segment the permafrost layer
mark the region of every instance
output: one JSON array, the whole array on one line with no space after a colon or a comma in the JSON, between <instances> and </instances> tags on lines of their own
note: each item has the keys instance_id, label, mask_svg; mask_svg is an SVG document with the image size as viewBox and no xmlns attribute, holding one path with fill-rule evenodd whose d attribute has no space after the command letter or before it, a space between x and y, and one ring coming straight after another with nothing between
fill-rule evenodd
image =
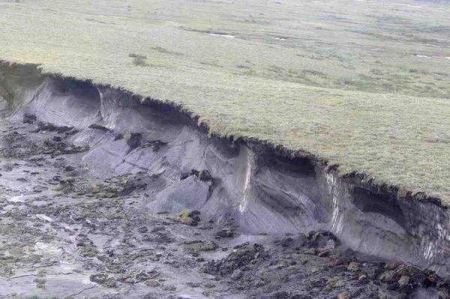
<instances>
[{"instance_id":1,"label":"permafrost layer","mask_svg":"<svg viewBox=\"0 0 450 299\"><path fill-rule=\"evenodd\" d=\"M151 176L147 208L149 212L178 212L184 209L195 209L217 221L236 221L242 231L249 233L282 234L322 229L331 231L345 244L357 251L389 259L395 259L412 264L424 269L430 269L445 277L450 277L450 211L436 201L401 198L389 188L377 188L356 177L340 177L334 169L310 157L291 158L271 146L252 140L235 141L208 135L206 129L199 126L186 114L169 105L138 97L117 89L40 74L35 68L5 66L0 81L0 96L8 100L13 111L9 117L20 119L25 115L35 115L38 120L60 126L74 127L79 131L72 137L74 144L90 147L81 160L95 176L106 177L119 174L145 172Z\"/></svg>"}]
</instances>

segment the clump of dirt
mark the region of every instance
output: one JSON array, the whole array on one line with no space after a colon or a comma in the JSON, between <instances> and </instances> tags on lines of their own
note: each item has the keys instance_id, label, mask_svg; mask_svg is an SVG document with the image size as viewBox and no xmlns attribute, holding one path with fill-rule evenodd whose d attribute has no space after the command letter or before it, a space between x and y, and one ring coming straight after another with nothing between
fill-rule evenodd
<instances>
[{"instance_id":1,"label":"clump of dirt","mask_svg":"<svg viewBox=\"0 0 450 299\"><path fill-rule=\"evenodd\" d=\"M86 152L90 148L87 146L78 146L66 140L71 136L77 133L78 131L71 127L59 127L51 124L39 122L38 121L36 126L31 114L24 119L24 122L33 125L35 129L30 132L19 132L14 130L2 136L0 142L2 145L0 152L4 158L23 158L34 155L45 154L51 155L53 157ZM42 140L30 140L27 136L28 133L48 132L48 135Z\"/></svg>"},{"instance_id":2,"label":"clump of dirt","mask_svg":"<svg viewBox=\"0 0 450 299\"><path fill-rule=\"evenodd\" d=\"M218 247L216 243L212 241L193 240L191 241L186 241L184 244L184 249L191 254L195 256L197 256L202 252L214 251Z\"/></svg>"},{"instance_id":3,"label":"clump of dirt","mask_svg":"<svg viewBox=\"0 0 450 299\"><path fill-rule=\"evenodd\" d=\"M235 234L233 229L231 228L225 228L216 232L215 237L216 239L233 238Z\"/></svg>"},{"instance_id":4,"label":"clump of dirt","mask_svg":"<svg viewBox=\"0 0 450 299\"><path fill-rule=\"evenodd\" d=\"M182 223L191 226L197 226L201 220L200 215L201 214L200 211L196 210L191 211L187 209L185 209L177 216L177 220Z\"/></svg>"},{"instance_id":5,"label":"clump of dirt","mask_svg":"<svg viewBox=\"0 0 450 299\"><path fill-rule=\"evenodd\" d=\"M111 277L108 274L104 273L100 273L98 274L94 274L90 276L90 281L104 286L109 288L113 288L117 287L117 282Z\"/></svg>"},{"instance_id":6,"label":"clump of dirt","mask_svg":"<svg viewBox=\"0 0 450 299\"><path fill-rule=\"evenodd\" d=\"M225 258L221 260L215 261L210 261L204 268L204 272L211 274L218 274L223 276L232 274L234 271L248 267L254 266L258 261L264 259L265 255L264 247L260 244L254 243L256 244L244 243L233 248L233 251Z\"/></svg>"}]
</instances>

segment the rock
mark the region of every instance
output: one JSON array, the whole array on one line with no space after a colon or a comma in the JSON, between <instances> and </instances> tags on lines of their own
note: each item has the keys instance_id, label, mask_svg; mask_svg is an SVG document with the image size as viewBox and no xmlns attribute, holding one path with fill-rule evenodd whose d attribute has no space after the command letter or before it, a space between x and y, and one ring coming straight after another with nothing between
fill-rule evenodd
<instances>
[{"instance_id":1,"label":"rock","mask_svg":"<svg viewBox=\"0 0 450 299\"><path fill-rule=\"evenodd\" d=\"M343 292L339 294L338 294L337 298L340 299L349 299L349 297L350 297L348 292Z\"/></svg>"},{"instance_id":2,"label":"rock","mask_svg":"<svg viewBox=\"0 0 450 299\"><path fill-rule=\"evenodd\" d=\"M168 286L164 286L163 289L165 291L171 292L176 291L177 287L176 289L176 286L172 285L166 285Z\"/></svg>"},{"instance_id":3,"label":"rock","mask_svg":"<svg viewBox=\"0 0 450 299\"><path fill-rule=\"evenodd\" d=\"M223 229L219 231L215 234L215 236L217 239L224 238L232 238L234 236L234 232L231 229L227 228L228 229Z\"/></svg>"},{"instance_id":4,"label":"rock","mask_svg":"<svg viewBox=\"0 0 450 299\"><path fill-rule=\"evenodd\" d=\"M401 264L393 271L395 271L395 275L396 279L403 277L401 276L406 276L410 278L416 277L418 273L417 273L418 271L414 268L405 264ZM411 282L414 279L410 279ZM421 276L420 274L419 276Z\"/></svg>"},{"instance_id":5,"label":"rock","mask_svg":"<svg viewBox=\"0 0 450 299\"><path fill-rule=\"evenodd\" d=\"M326 257L330 255L331 251L330 249L324 249L322 248L318 250L318 254L316 254L320 257Z\"/></svg>"},{"instance_id":6,"label":"rock","mask_svg":"<svg viewBox=\"0 0 450 299\"><path fill-rule=\"evenodd\" d=\"M72 166L69 165L65 167L64 170L66 172L70 172L75 170L76 169Z\"/></svg>"},{"instance_id":7,"label":"rock","mask_svg":"<svg viewBox=\"0 0 450 299\"><path fill-rule=\"evenodd\" d=\"M400 266L402 264L396 261L389 261L391 262L387 262L385 266L385 269L389 270L393 270Z\"/></svg>"},{"instance_id":8,"label":"rock","mask_svg":"<svg viewBox=\"0 0 450 299\"><path fill-rule=\"evenodd\" d=\"M390 295L384 290L379 290L378 293L377 298L380 299L390 299Z\"/></svg>"},{"instance_id":9,"label":"rock","mask_svg":"<svg viewBox=\"0 0 450 299\"><path fill-rule=\"evenodd\" d=\"M148 228L144 226L142 228L141 226L138 230L139 233L147 233L148 232Z\"/></svg>"},{"instance_id":10,"label":"rock","mask_svg":"<svg viewBox=\"0 0 450 299\"><path fill-rule=\"evenodd\" d=\"M389 270L382 273L379 278L381 281L386 282L388 283L393 281L395 274L395 272L391 270Z\"/></svg>"},{"instance_id":11,"label":"rock","mask_svg":"<svg viewBox=\"0 0 450 299\"><path fill-rule=\"evenodd\" d=\"M53 124L49 123L42 122L38 122L38 129L35 130L35 132L39 132L44 131L50 132L65 133L70 131L73 130L73 127L63 126L57 126Z\"/></svg>"},{"instance_id":12,"label":"rock","mask_svg":"<svg viewBox=\"0 0 450 299\"><path fill-rule=\"evenodd\" d=\"M135 276L135 278L134 276L136 282L142 282L147 280L152 276L148 273L143 271L138 272Z\"/></svg>"},{"instance_id":13,"label":"rock","mask_svg":"<svg viewBox=\"0 0 450 299\"><path fill-rule=\"evenodd\" d=\"M184 224L192 226L197 226L201 219L200 218L200 212L196 210L190 211L186 209L178 215L178 216L177 220Z\"/></svg>"},{"instance_id":14,"label":"rock","mask_svg":"<svg viewBox=\"0 0 450 299\"><path fill-rule=\"evenodd\" d=\"M111 132L111 129L107 128L106 127L99 124L91 124L89 127L89 128L99 130L105 132Z\"/></svg>"},{"instance_id":15,"label":"rock","mask_svg":"<svg viewBox=\"0 0 450 299\"><path fill-rule=\"evenodd\" d=\"M332 277L334 278L330 278L326 283L326 285L325 289L328 291L330 291L336 288L341 287L343 286L343 282L336 277Z\"/></svg>"},{"instance_id":16,"label":"rock","mask_svg":"<svg viewBox=\"0 0 450 299\"><path fill-rule=\"evenodd\" d=\"M45 289L46 283L47 282L45 278L39 277L35 279L34 280L35 284L36 282L36 287L41 289Z\"/></svg>"},{"instance_id":17,"label":"rock","mask_svg":"<svg viewBox=\"0 0 450 299\"><path fill-rule=\"evenodd\" d=\"M331 260L330 261L327 265L330 267L336 267L341 266L345 264L345 261L339 258L335 258Z\"/></svg>"},{"instance_id":18,"label":"rock","mask_svg":"<svg viewBox=\"0 0 450 299\"><path fill-rule=\"evenodd\" d=\"M316 255L317 251L315 248L308 248L304 250L304 253L307 254L312 255Z\"/></svg>"},{"instance_id":19,"label":"rock","mask_svg":"<svg viewBox=\"0 0 450 299\"><path fill-rule=\"evenodd\" d=\"M427 287L436 286L439 279L439 277L434 273L430 273L425 279L423 283L424 286Z\"/></svg>"},{"instance_id":20,"label":"rock","mask_svg":"<svg viewBox=\"0 0 450 299\"><path fill-rule=\"evenodd\" d=\"M127 144L129 147L128 153L129 153L140 146L142 141L142 134L140 133L132 133L128 135L127 136Z\"/></svg>"},{"instance_id":21,"label":"rock","mask_svg":"<svg viewBox=\"0 0 450 299\"><path fill-rule=\"evenodd\" d=\"M160 232L165 231L166 228L163 226L156 226L152 228L151 231L152 233L156 233Z\"/></svg>"},{"instance_id":22,"label":"rock","mask_svg":"<svg viewBox=\"0 0 450 299\"><path fill-rule=\"evenodd\" d=\"M95 245L92 240L83 235L81 235L77 238L79 238L76 242L77 249L82 257L89 257L91 258L94 257L99 253Z\"/></svg>"},{"instance_id":23,"label":"rock","mask_svg":"<svg viewBox=\"0 0 450 299\"><path fill-rule=\"evenodd\" d=\"M366 274L362 274L358 276L358 281L361 282L366 282L368 278Z\"/></svg>"},{"instance_id":24,"label":"rock","mask_svg":"<svg viewBox=\"0 0 450 299\"><path fill-rule=\"evenodd\" d=\"M231 279L236 280L240 279L243 275L243 271L242 271L238 269L239 270L236 270L232 273L231 278Z\"/></svg>"},{"instance_id":25,"label":"rock","mask_svg":"<svg viewBox=\"0 0 450 299\"><path fill-rule=\"evenodd\" d=\"M167 143L160 140L153 140L151 141L147 141L141 145L144 148L151 148L154 152L158 152L162 147L167 145Z\"/></svg>"},{"instance_id":26,"label":"rock","mask_svg":"<svg viewBox=\"0 0 450 299\"><path fill-rule=\"evenodd\" d=\"M360 264L357 262L350 262L348 266L347 265L347 270L354 272L359 271L360 267Z\"/></svg>"},{"instance_id":27,"label":"rock","mask_svg":"<svg viewBox=\"0 0 450 299\"><path fill-rule=\"evenodd\" d=\"M306 244L309 248L310 247L329 249L334 249L339 243L338 239L330 232L324 231L319 231L317 232L310 232L307 236L307 240Z\"/></svg>"},{"instance_id":28,"label":"rock","mask_svg":"<svg viewBox=\"0 0 450 299\"><path fill-rule=\"evenodd\" d=\"M97 283L106 287L113 288L117 287L117 284L115 280L104 273L100 273L98 274L94 274L90 276L90 281Z\"/></svg>"},{"instance_id":29,"label":"rock","mask_svg":"<svg viewBox=\"0 0 450 299\"><path fill-rule=\"evenodd\" d=\"M287 248L291 246L294 242L294 239L291 237L287 237L283 239L282 239L280 243L280 244L283 248Z\"/></svg>"},{"instance_id":30,"label":"rock","mask_svg":"<svg viewBox=\"0 0 450 299\"><path fill-rule=\"evenodd\" d=\"M141 240L148 242L152 242L160 244L167 244L172 243L176 240L171 236L170 232L160 231L153 234L143 235L143 239Z\"/></svg>"},{"instance_id":31,"label":"rock","mask_svg":"<svg viewBox=\"0 0 450 299\"><path fill-rule=\"evenodd\" d=\"M203 270L207 273L214 274L228 275L232 274L235 270L244 268L248 266L253 265L260 259L263 259L265 251L263 245L258 244L245 243L235 247L233 251L225 258L221 260L215 261L211 261L206 264Z\"/></svg>"},{"instance_id":32,"label":"rock","mask_svg":"<svg viewBox=\"0 0 450 299\"><path fill-rule=\"evenodd\" d=\"M154 279L150 279L145 282L145 283L147 286L155 288L160 286L161 285L159 281L158 283L158 281Z\"/></svg>"},{"instance_id":33,"label":"rock","mask_svg":"<svg viewBox=\"0 0 450 299\"><path fill-rule=\"evenodd\" d=\"M213 181L213 177L212 176L208 170L203 170L199 172L198 176L201 181L208 182L208 181L211 182Z\"/></svg>"},{"instance_id":34,"label":"rock","mask_svg":"<svg viewBox=\"0 0 450 299\"><path fill-rule=\"evenodd\" d=\"M198 254L201 252L209 251L213 251L217 249L218 245L211 241L203 241L197 240L195 241L189 241L184 243L184 247L186 251L190 252L192 254Z\"/></svg>"},{"instance_id":35,"label":"rock","mask_svg":"<svg viewBox=\"0 0 450 299\"><path fill-rule=\"evenodd\" d=\"M147 185L144 180L140 177L134 177L129 179L123 180L119 183L119 186L120 190L114 187L109 187L110 191L111 192L121 196L127 196L138 190L144 190L147 186Z\"/></svg>"},{"instance_id":36,"label":"rock","mask_svg":"<svg viewBox=\"0 0 450 299\"><path fill-rule=\"evenodd\" d=\"M267 298L274 299L290 299L292 297L291 294L285 291L279 291L281 292L277 292L272 294Z\"/></svg>"},{"instance_id":37,"label":"rock","mask_svg":"<svg viewBox=\"0 0 450 299\"><path fill-rule=\"evenodd\" d=\"M197 288L201 286L202 285L198 282L187 282L186 285L193 288Z\"/></svg>"},{"instance_id":38,"label":"rock","mask_svg":"<svg viewBox=\"0 0 450 299\"><path fill-rule=\"evenodd\" d=\"M23 116L23 123L33 124L37 119L37 117L35 115L26 113Z\"/></svg>"},{"instance_id":39,"label":"rock","mask_svg":"<svg viewBox=\"0 0 450 299\"><path fill-rule=\"evenodd\" d=\"M398 283L400 287L404 287L407 286L410 280L410 277L406 275L402 275L398 281Z\"/></svg>"},{"instance_id":40,"label":"rock","mask_svg":"<svg viewBox=\"0 0 450 299\"><path fill-rule=\"evenodd\" d=\"M196 176L203 182L211 182L211 184L214 180L212 176L208 170L205 170L199 171L195 169L192 169L190 173L185 173L181 175L181 179L183 180L192 175Z\"/></svg>"},{"instance_id":41,"label":"rock","mask_svg":"<svg viewBox=\"0 0 450 299\"><path fill-rule=\"evenodd\" d=\"M208 283L204 284L204 287L209 289L216 288L216 285L214 283L206 282Z\"/></svg>"}]
</instances>

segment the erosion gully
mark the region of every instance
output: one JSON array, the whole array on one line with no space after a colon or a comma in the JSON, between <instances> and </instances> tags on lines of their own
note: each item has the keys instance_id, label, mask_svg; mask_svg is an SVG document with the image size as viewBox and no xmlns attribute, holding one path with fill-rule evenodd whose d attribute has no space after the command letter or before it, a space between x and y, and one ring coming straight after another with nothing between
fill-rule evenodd
<instances>
[{"instance_id":1,"label":"erosion gully","mask_svg":"<svg viewBox=\"0 0 450 299\"><path fill-rule=\"evenodd\" d=\"M210 135L187 114L173 106L142 98L117 89L40 73L37 67L1 64L0 73L0 296L6 298L42 297L71 298L406 298L450 298L449 210L437 200L418 194L401 197L395 187L373 186L360 176L340 177L333 168L310 156L292 155L259 141L242 139L235 141Z\"/></svg>"}]
</instances>

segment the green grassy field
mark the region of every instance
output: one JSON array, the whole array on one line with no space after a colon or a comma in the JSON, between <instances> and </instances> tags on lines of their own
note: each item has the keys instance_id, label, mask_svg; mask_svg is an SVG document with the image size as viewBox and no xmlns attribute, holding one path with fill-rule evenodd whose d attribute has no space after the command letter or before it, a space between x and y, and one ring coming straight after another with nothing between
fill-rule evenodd
<instances>
[{"instance_id":1,"label":"green grassy field","mask_svg":"<svg viewBox=\"0 0 450 299\"><path fill-rule=\"evenodd\" d=\"M174 0L154 1L132 0L126 1L0 0L0 59L13 62L40 64L44 71L124 88L138 94L175 103L199 116L201 121L209 125L213 133L258 138L296 150L303 150L339 165L341 173L364 172L378 181L440 197L450 205L450 4L412 1L293 1L232 1Z\"/></svg>"}]
</instances>

